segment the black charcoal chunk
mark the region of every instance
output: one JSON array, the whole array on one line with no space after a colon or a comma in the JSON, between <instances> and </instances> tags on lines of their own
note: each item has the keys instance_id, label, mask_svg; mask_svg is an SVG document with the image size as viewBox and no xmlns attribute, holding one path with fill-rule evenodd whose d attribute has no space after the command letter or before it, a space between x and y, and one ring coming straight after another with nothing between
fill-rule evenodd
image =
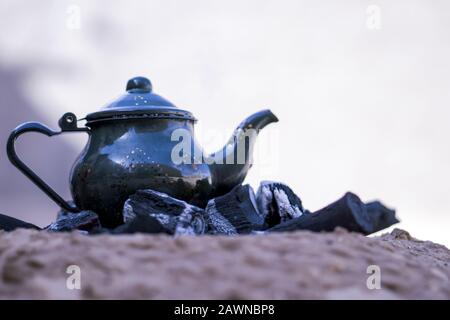
<instances>
[{"instance_id":1,"label":"black charcoal chunk","mask_svg":"<svg viewBox=\"0 0 450 320\"><path fill-rule=\"evenodd\" d=\"M298 218L303 214L304 210L301 200L292 190L291 188L284 184L279 182L263 181L259 186L256 197L257 206L259 211L265 219L266 226L271 227L294 218Z\"/></svg>"},{"instance_id":2,"label":"black charcoal chunk","mask_svg":"<svg viewBox=\"0 0 450 320\"><path fill-rule=\"evenodd\" d=\"M225 234L229 235L250 233L254 230L262 229L264 225L264 218L258 211L256 204L255 195L253 190L250 185L238 185L228 193L222 196L210 200L207 205L206 210L206 218L209 228L209 233L216 234Z\"/></svg>"},{"instance_id":3,"label":"black charcoal chunk","mask_svg":"<svg viewBox=\"0 0 450 320\"><path fill-rule=\"evenodd\" d=\"M187 235L204 234L206 227L206 223L204 217L204 210L179 199L175 199L167 194L148 189L138 191L125 202L123 212L124 220L125 224L140 215L149 216L158 220L159 222L169 234L180 235Z\"/></svg>"},{"instance_id":4,"label":"black charcoal chunk","mask_svg":"<svg viewBox=\"0 0 450 320\"><path fill-rule=\"evenodd\" d=\"M166 229L157 219L149 215L137 215L135 218L122 225L121 225L110 231L110 233L115 234L123 234L144 233L150 234L161 233L165 233L170 234L170 230Z\"/></svg>"},{"instance_id":5,"label":"black charcoal chunk","mask_svg":"<svg viewBox=\"0 0 450 320\"><path fill-rule=\"evenodd\" d=\"M368 213L369 219L371 220L373 229L372 232L376 232L382 230L400 222L395 215L395 210L388 208L378 201L374 201L366 204L366 209Z\"/></svg>"},{"instance_id":6,"label":"black charcoal chunk","mask_svg":"<svg viewBox=\"0 0 450 320\"><path fill-rule=\"evenodd\" d=\"M185 210L178 218L175 231L175 236L182 235L199 235L204 234L207 228L205 217L205 212L203 211Z\"/></svg>"},{"instance_id":7,"label":"black charcoal chunk","mask_svg":"<svg viewBox=\"0 0 450 320\"><path fill-rule=\"evenodd\" d=\"M278 232L300 230L308 230L317 232L326 231L332 231L337 227L341 227L353 232L358 232L366 235L372 233L374 229L370 220L367 209L365 205L358 196L352 193L348 192L342 198L320 210L312 213L306 213L299 217L282 223L269 229L270 232Z\"/></svg>"},{"instance_id":8,"label":"black charcoal chunk","mask_svg":"<svg viewBox=\"0 0 450 320\"><path fill-rule=\"evenodd\" d=\"M64 212L59 214L59 218L54 222L45 228L45 230L55 232L62 232L76 230L81 230L89 232L93 231L94 229L101 228L100 222L97 214L91 211L82 211L77 213L70 213Z\"/></svg>"},{"instance_id":9,"label":"black charcoal chunk","mask_svg":"<svg viewBox=\"0 0 450 320\"><path fill-rule=\"evenodd\" d=\"M27 229L33 229L40 230L40 228L32 224L6 215L0 214L0 230L9 231L13 231L13 230L22 228Z\"/></svg>"},{"instance_id":10,"label":"black charcoal chunk","mask_svg":"<svg viewBox=\"0 0 450 320\"><path fill-rule=\"evenodd\" d=\"M206 209L206 213L205 217L208 228L207 227L207 233L210 234L235 235L239 234L238 233L235 227L223 216L215 209L214 211L213 202L209 201Z\"/></svg>"}]
</instances>

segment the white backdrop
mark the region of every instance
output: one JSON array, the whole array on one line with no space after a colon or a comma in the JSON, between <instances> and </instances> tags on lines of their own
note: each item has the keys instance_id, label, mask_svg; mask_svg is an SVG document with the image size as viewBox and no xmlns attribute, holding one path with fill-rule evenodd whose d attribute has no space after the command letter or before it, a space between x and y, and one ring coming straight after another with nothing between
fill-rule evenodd
<instances>
[{"instance_id":1,"label":"white backdrop","mask_svg":"<svg viewBox=\"0 0 450 320\"><path fill-rule=\"evenodd\" d=\"M20 81L20 90L46 122L53 127L64 112L71 111L81 116L98 108L121 93L130 77L140 75L152 79L155 91L181 107L192 111L199 120L197 131L198 138L207 150L213 151L221 146L241 119L262 108L271 108L281 121L268 127L260 135L254 167L246 180L256 188L261 179L285 181L297 192L308 209L315 210L337 199L349 189L365 200L379 199L396 209L402 222L399 226L420 238L450 244L450 191L450 124L450 2L418 0L277 1L209 0L173 1L12 1L2 0L0 4L0 66L27 71ZM66 138L74 149L80 149L85 141L81 136ZM10 215L2 205L9 200L4 197L0 203L0 211ZM44 225L36 213L29 220ZM39 202L51 201L40 196ZM54 172L63 178L64 173Z\"/></svg>"}]
</instances>

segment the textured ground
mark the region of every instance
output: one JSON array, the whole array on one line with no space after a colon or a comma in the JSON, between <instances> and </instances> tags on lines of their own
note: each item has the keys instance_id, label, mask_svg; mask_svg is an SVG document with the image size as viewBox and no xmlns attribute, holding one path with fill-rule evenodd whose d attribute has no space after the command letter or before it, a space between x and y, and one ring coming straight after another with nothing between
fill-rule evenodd
<instances>
[{"instance_id":1,"label":"textured ground","mask_svg":"<svg viewBox=\"0 0 450 320\"><path fill-rule=\"evenodd\" d=\"M336 299L357 298L429 298L450 299L450 251L442 245L415 240L404 231L396 230L382 237L370 238L340 230L330 233L300 232L268 235L229 237L210 236L173 238L161 235L87 236L73 233L61 234L23 230L8 233L0 231L0 298L74 298L91 299L114 298L159 298L182 299L227 298L272 299L326 298ZM378 265L381 269L381 290L369 290L365 284L368 276L366 272L368 265ZM66 289L67 267L74 264L81 268L81 290Z\"/></svg>"}]
</instances>

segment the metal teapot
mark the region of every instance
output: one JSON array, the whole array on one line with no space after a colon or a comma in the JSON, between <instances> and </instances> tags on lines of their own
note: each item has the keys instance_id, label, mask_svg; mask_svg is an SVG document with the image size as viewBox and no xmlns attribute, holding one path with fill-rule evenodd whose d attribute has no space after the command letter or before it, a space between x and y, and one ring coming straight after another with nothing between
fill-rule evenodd
<instances>
[{"instance_id":1,"label":"metal teapot","mask_svg":"<svg viewBox=\"0 0 450 320\"><path fill-rule=\"evenodd\" d=\"M171 102L152 92L152 83L144 77L136 77L128 81L125 93L100 111L89 114L82 120L86 120L86 126L78 127L76 115L67 112L59 121L60 131L54 131L42 124L35 122L28 122L19 126L10 134L7 144L7 153L10 161L15 166L63 209L72 212L91 210L98 214L103 227L115 227L123 222L122 213L123 205L127 198L140 189L153 189L202 207L212 198L226 193L243 181L251 165L251 152L257 132L269 123L279 121L270 110L264 110L251 115L240 124L225 147L212 155L205 156L194 139L194 124L196 120L190 112L175 107ZM67 202L18 158L15 149L15 142L18 137L27 132L37 132L50 136L58 135L65 132L86 132L89 136L88 143L74 164L70 174L70 183L73 202Z\"/></svg>"}]
</instances>

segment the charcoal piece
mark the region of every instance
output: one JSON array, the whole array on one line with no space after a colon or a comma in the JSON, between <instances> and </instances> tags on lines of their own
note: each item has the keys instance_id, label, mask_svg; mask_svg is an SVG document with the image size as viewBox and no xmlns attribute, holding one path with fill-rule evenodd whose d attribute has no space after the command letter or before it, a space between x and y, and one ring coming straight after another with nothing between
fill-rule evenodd
<instances>
[{"instance_id":1,"label":"charcoal piece","mask_svg":"<svg viewBox=\"0 0 450 320\"><path fill-rule=\"evenodd\" d=\"M205 215L204 211L189 210L185 210L182 214L178 216L178 219L175 230L175 236L184 235L199 235L204 234L207 228L207 224L205 219Z\"/></svg>"},{"instance_id":2,"label":"charcoal piece","mask_svg":"<svg viewBox=\"0 0 450 320\"><path fill-rule=\"evenodd\" d=\"M235 235L239 234L238 233L235 227L223 216L216 210L214 210L213 204L210 200L205 210L207 212L205 216L206 221L208 228L206 233L210 234Z\"/></svg>"},{"instance_id":3,"label":"charcoal piece","mask_svg":"<svg viewBox=\"0 0 450 320\"><path fill-rule=\"evenodd\" d=\"M63 232L75 230L82 230L90 232L97 228L101 228L101 226L97 214L91 211L82 211L77 213L66 213L60 214L58 219L54 222L45 228L45 230L55 232Z\"/></svg>"},{"instance_id":4,"label":"charcoal piece","mask_svg":"<svg viewBox=\"0 0 450 320\"><path fill-rule=\"evenodd\" d=\"M395 215L395 210L388 208L378 201L374 201L366 204L366 208L370 221L371 219L373 229L372 232L376 232L382 230L400 222Z\"/></svg>"},{"instance_id":5,"label":"charcoal piece","mask_svg":"<svg viewBox=\"0 0 450 320\"><path fill-rule=\"evenodd\" d=\"M138 191L125 202L123 212L124 220L125 224L140 215L150 216L158 220L168 233L176 235L189 234L202 234L205 232L206 224L204 217L204 210L189 204L184 201L174 198L164 193L159 192L149 189Z\"/></svg>"},{"instance_id":6,"label":"charcoal piece","mask_svg":"<svg viewBox=\"0 0 450 320\"><path fill-rule=\"evenodd\" d=\"M151 214L165 214L174 216L178 216L182 213L186 211L202 212L203 210L195 206L189 204L184 201L174 198L164 193L148 189L143 190L139 190L133 195L131 195L127 201L127 205L124 209L124 218L125 222L130 219L131 219L140 214L146 215Z\"/></svg>"},{"instance_id":7,"label":"charcoal piece","mask_svg":"<svg viewBox=\"0 0 450 320\"><path fill-rule=\"evenodd\" d=\"M32 224L6 215L0 214L0 230L8 231L12 231L16 229L22 228L27 229L33 229L40 230L40 228Z\"/></svg>"},{"instance_id":8,"label":"charcoal piece","mask_svg":"<svg viewBox=\"0 0 450 320\"><path fill-rule=\"evenodd\" d=\"M143 233L152 234L161 233L165 233L170 234L170 230L166 229L157 219L149 215L137 215L135 218L122 225L121 225L110 231L111 234L124 234Z\"/></svg>"},{"instance_id":9,"label":"charcoal piece","mask_svg":"<svg viewBox=\"0 0 450 320\"><path fill-rule=\"evenodd\" d=\"M178 221L177 216L171 213L162 213L164 212L157 213L150 209L146 212L144 201L148 201L140 197L136 197L132 196L124 203L123 214L125 224L134 220L139 216L149 216L153 218L158 220L160 224L164 226L165 230L170 234L174 234L176 227Z\"/></svg>"},{"instance_id":10,"label":"charcoal piece","mask_svg":"<svg viewBox=\"0 0 450 320\"><path fill-rule=\"evenodd\" d=\"M298 218L303 214L304 210L302 203L299 197L293 192L291 188L284 184L279 182L262 181L257 191L256 200L259 212L265 217L265 221L269 228L271 227L294 218Z\"/></svg>"},{"instance_id":11,"label":"charcoal piece","mask_svg":"<svg viewBox=\"0 0 450 320\"><path fill-rule=\"evenodd\" d=\"M234 188L228 193L222 196L210 200L205 210L207 223L210 227L210 233L217 234L244 234L249 233L254 230L262 229L264 224L264 218L258 211L254 192L250 185L239 185Z\"/></svg>"},{"instance_id":12,"label":"charcoal piece","mask_svg":"<svg viewBox=\"0 0 450 320\"><path fill-rule=\"evenodd\" d=\"M282 223L269 229L270 232L276 232L300 230L308 230L317 232L324 231L332 231L337 227L341 227L346 229L349 231L358 232L366 235L373 232L373 228L371 220L369 218L366 206L355 194L348 192L342 198L320 210L312 213L306 213L299 217Z\"/></svg>"},{"instance_id":13,"label":"charcoal piece","mask_svg":"<svg viewBox=\"0 0 450 320\"><path fill-rule=\"evenodd\" d=\"M134 220L137 216L150 216L158 220L160 224L164 226L164 227L170 234L174 234L175 232L178 220L178 216L171 213L162 213L164 212L157 213L152 210L146 211L143 203L144 199L131 196L134 198L130 198L125 202L123 212L124 222L127 223Z\"/></svg>"}]
</instances>

